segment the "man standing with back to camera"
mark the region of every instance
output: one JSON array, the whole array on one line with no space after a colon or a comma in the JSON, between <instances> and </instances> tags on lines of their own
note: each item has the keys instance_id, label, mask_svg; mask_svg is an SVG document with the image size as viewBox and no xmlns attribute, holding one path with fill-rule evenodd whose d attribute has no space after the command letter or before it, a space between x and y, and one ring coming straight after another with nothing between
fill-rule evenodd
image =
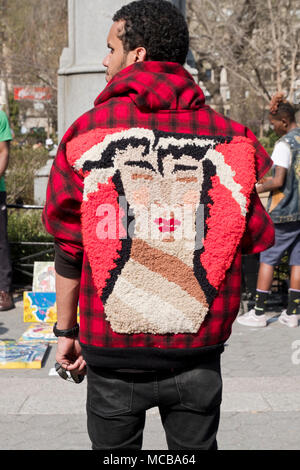
<instances>
[{"instance_id":1,"label":"man standing with back to camera","mask_svg":"<svg viewBox=\"0 0 300 470\"><path fill-rule=\"evenodd\" d=\"M51 171L43 220L46 228L55 238L55 264L58 320L53 330L58 337L56 360L67 370L82 373L87 370L87 404L88 430L93 449L141 449L146 410L158 406L169 449L216 450L222 391L220 357L239 309L241 276L241 253L257 253L272 245L274 236L272 224L255 191L255 183L271 168L271 160L251 132L245 127L222 116L206 105L203 92L183 66L189 49L189 36L185 19L177 9L167 1L139 0L122 7L114 16L107 42L109 52L103 62L108 84L96 100L93 108L78 119L63 137ZM79 300L80 328L77 324L77 306Z\"/></svg>"}]
</instances>

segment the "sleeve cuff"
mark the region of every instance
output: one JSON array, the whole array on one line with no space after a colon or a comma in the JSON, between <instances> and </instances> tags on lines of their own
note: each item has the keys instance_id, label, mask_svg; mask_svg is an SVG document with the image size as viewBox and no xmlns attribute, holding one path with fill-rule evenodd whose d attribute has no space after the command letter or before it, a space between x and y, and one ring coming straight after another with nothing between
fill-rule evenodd
<instances>
[{"instance_id":1,"label":"sleeve cuff","mask_svg":"<svg viewBox=\"0 0 300 470\"><path fill-rule=\"evenodd\" d=\"M81 277L82 264L82 260L76 260L67 255L63 250L62 251L56 242L54 243L55 255L55 271L60 275L64 277L72 279L76 279Z\"/></svg>"}]
</instances>

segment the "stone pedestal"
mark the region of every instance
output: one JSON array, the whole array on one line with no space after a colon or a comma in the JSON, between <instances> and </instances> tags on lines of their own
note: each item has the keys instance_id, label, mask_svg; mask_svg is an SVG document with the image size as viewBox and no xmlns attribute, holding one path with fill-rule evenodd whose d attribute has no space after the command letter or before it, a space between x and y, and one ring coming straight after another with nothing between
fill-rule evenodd
<instances>
[{"instance_id":1,"label":"stone pedestal","mask_svg":"<svg viewBox=\"0 0 300 470\"><path fill-rule=\"evenodd\" d=\"M44 166L35 172L34 181L34 205L44 206L46 198L46 193L48 180L53 162L56 154L56 149L54 149L49 152L49 158Z\"/></svg>"},{"instance_id":2,"label":"stone pedestal","mask_svg":"<svg viewBox=\"0 0 300 470\"><path fill-rule=\"evenodd\" d=\"M54 158L49 158L46 163L46 165L35 172L34 183L34 201L35 205L43 206L45 203L46 197L46 193L47 185L51 169L53 162Z\"/></svg>"}]
</instances>

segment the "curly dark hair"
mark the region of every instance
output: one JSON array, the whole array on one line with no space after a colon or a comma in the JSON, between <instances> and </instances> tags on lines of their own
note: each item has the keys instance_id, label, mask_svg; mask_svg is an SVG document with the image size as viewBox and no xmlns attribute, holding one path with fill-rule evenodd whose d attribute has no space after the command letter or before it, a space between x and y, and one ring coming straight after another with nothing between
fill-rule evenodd
<instances>
[{"instance_id":1,"label":"curly dark hair","mask_svg":"<svg viewBox=\"0 0 300 470\"><path fill-rule=\"evenodd\" d=\"M184 65L189 49L189 34L187 25L184 17L176 7L166 0L138 0L127 4L117 11L113 17L113 21L125 20L124 32L120 37L123 43L124 50L128 52L138 47L144 47L147 52L147 60L176 62Z\"/></svg>"},{"instance_id":2,"label":"curly dark hair","mask_svg":"<svg viewBox=\"0 0 300 470\"><path fill-rule=\"evenodd\" d=\"M295 122L295 110L291 104L285 99L284 95L285 94L281 92L277 92L271 99L269 107L270 113L274 118L279 120L283 118L286 118L290 123Z\"/></svg>"}]
</instances>

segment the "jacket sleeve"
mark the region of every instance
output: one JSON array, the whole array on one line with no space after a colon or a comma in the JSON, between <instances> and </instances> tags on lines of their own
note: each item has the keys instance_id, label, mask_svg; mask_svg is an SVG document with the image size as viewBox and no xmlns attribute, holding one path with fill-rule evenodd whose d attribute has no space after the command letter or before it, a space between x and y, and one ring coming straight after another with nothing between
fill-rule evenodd
<instances>
[{"instance_id":1,"label":"jacket sleeve","mask_svg":"<svg viewBox=\"0 0 300 470\"><path fill-rule=\"evenodd\" d=\"M83 250L81 228L81 207L83 191L83 180L81 176L72 169L67 160L65 150L66 146L61 143L52 166L48 183L46 197L46 202L42 216L42 220L46 230L54 237L55 249L55 268L58 273L66 277L73 278L80 276L83 256Z\"/></svg>"},{"instance_id":2,"label":"jacket sleeve","mask_svg":"<svg viewBox=\"0 0 300 470\"><path fill-rule=\"evenodd\" d=\"M264 148L257 139L251 130L247 128L245 128L245 135L252 140L254 147L256 151L255 155L256 161L256 171L257 181L258 181L272 168L273 164L272 160L269 155Z\"/></svg>"},{"instance_id":3,"label":"jacket sleeve","mask_svg":"<svg viewBox=\"0 0 300 470\"><path fill-rule=\"evenodd\" d=\"M275 237L273 222L263 206L255 188L252 194L249 209L247 216L247 223L245 232L241 242L242 252L244 254L253 254L261 252L274 245ZM256 171L257 181L261 179L269 170L273 164L271 158L250 130L246 128L246 136L252 140L256 151L255 155L256 161Z\"/></svg>"},{"instance_id":4,"label":"jacket sleeve","mask_svg":"<svg viewBox=\"0 0 300 470\"><path fill-rule=\"evenodd\" d=\"M273 246L275 238L273 222L263 206L256 191L254 191L251 196L250 210L247 215L247 223L245 232L241 244L243 254L253 254L261 252L272 246Z\"/></svg>"}]
</instances>

